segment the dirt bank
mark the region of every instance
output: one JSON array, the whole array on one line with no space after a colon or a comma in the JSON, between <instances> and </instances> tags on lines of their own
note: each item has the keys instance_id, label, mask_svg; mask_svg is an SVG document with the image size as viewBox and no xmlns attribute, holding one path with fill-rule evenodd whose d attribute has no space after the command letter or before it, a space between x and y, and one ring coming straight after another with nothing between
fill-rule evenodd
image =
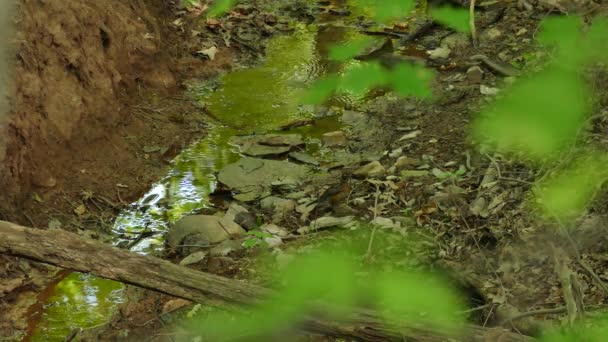
<instances>
[{"instance_id":1,"label":"dirt bank","mask_svg":"<svg viewBox=\"0 0 608 342\"><path fill-rule=\"evenodd\" d=\"M17 28L11 47L16 52L8 94L8 114L1 120L0 149L0 187L2 194L0 204L0 219L44 228L52 221L61 228L70 230L103 229L119 208L138 196L161 174L168 159L187 143L205 133L199 111L174 95L179 88L182 71L210 76L231 65L231 51L220 50L214 61L196 60L180 69L168 67L188 53L173 46L175 32L167 24L175 20L170 2L161 0L43 1L23 0L17 3L15 21ZM6 317L0 317L0 336L18 336L27 322L17 320L35 295L45 285L43 279L53 271L0 255L0 312ZM164 153L145 153L146 146L166 146ZM4 23L6 10L0 7L0 25ZM0 80L5 69L0 64Z\"/></svg>"}]
</instances>

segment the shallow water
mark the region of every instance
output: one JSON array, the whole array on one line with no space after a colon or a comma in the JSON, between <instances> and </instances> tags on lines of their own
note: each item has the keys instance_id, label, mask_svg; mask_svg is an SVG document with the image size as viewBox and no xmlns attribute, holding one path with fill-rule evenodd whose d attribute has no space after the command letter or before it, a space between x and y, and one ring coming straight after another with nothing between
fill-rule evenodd
<instances>
[{"instance_id":1,"label":"shallow water","mask_svg":"<svg viewBox=\"0 0 608 342\"><path fill-rule=\"evenodd\" d=\"M231 136L272 131L289 122L313 116L312 112L299 104L299 99L306 86L312 81L328 72L339 72L341 66L326 59L329 44L354 37L354 33L343 27L328 25L320 27L299 25L293 34L273 38L268 46L264 60L257 67L239 70L229 73L220 78L218 87L212 89L207 85L194 86L190 91L195 100L205 107L219 121L210 123L206 137L182 151L172 163L167 176L154 185L142 198L120 213L114 224L115 244L140 253L151 253L163 251L163 234L171 223L186 215L210 206L209 195L215 190L217 183L215 175L222 167L239 159L239 154L229 143ZM35 318L35 328L31 341L61 341L75 328L88 328L105 323L124 300L122 284L88 275L72 273L53 287L39 318ZM319 118L314 125L295 128L288 133L302 133L309 143L309 149L312 153L317 149L322 134L340 128L337 117ZM332 103L342 105L352 100L344 97ZM146 238L139 239L145 232Z\"/></svg>"}]
</instances>

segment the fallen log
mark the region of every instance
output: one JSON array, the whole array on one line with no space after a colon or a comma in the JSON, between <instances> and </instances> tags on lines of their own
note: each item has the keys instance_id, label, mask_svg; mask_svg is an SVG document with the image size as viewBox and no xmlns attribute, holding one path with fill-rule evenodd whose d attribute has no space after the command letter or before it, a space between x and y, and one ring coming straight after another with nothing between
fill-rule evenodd
<instances>
[{"instance_id":1,"label":"fallen log","mask_svg":"<svg viewBox=\"0 0 608 342\"><path fill-rule=\"evenodd\" d=\"M207 305L211 305L227 309L259 303L274 291L240 281L226 278L186 268L158 258L138 254L116 248L66 231L55 229L44 230L19 226L8 222L0 221L0 253L11 255L109 279L171 295ZM349 323L323 321L311 316L307 317L303 326L306 330L331 336L344 337L362 341L408 340L421 341L444 341L448 339L447 335L410 322L400 322L389 325L382 321L377 314L370 310L358 310L353 312ZM471 325L467 328L467 337L460 338L464 341L533 341L535 339L498 328L487 328Z\"/></svg>"}]
</instances>

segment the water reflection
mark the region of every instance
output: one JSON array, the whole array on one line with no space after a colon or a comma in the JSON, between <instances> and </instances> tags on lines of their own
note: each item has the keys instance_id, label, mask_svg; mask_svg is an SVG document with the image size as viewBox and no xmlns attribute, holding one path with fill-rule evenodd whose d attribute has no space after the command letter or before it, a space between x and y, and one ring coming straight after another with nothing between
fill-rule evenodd
<instances>
[{"instance_id":1,"label":"water reflection","mask_svg":"<svg viewBox=\"0 0 608 342\"><path fill-rule=\"evenodd\" d=\"M222 78L218 89L210 90L207 86L193 87L194 94L220 121L209 126L208 136L182 151L173 161L167 176L154 185L142 198L120 213L114 224L115 244L143 254L161 252L163 247L163 234L171 223L192 212L209 206L209 196L215 189L217 184L215 174L226 165L239 159L239 155L229 143L231 137L239 134L270 131L292 120L310 116L310 112L303 111L298 102L300 95L311 81L328 72L340 72L341 65L327 61L328 44L353 38L355 34L352 30L335 26L320 27L299 25L293 35L276 37L270 42L265 59L259 67L229 73ZM104 323L122 301L122 284L86 275L73 273L58 284L50 298L32 340L37 341L62 341L73 327L85 328ZM319 120L315 125L294 129L291 133L302 133L306 138L313 153L322 134L339 128L338 119L329 117Z\"/></svg>"}]
</instances>

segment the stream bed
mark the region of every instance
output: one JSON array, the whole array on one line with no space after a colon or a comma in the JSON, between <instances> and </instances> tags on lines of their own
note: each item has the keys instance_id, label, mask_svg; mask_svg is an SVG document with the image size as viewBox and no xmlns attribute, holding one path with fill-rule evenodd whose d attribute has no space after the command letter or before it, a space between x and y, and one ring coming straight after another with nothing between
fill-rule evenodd
<instances>
[{"instance_id":1,"label":"stream bed","mask_svg":"<svg viewBox=\"0 0 608 342\"><path fill-rule=\"evenodd\" d=\"M268 44L265 57L258 66L233 71L222 76L216 84L202 83L191 85L188 95L214 116L208 124L208 133L206 137L182 151L172 162L166 176L154 185L142 198L120 213L114 224L113 244L139 253L154 254L164 250L164 235L170 225L184 216L213 206L209 196L217 187L216 173L223 167L238 160L240 156L236 148L230 144L230 139L238 135L273 132L302 134L311 153L315 153L323 133L338 130L341 125L334 110L324 110L325 116L318 116L313 108L298 103L303 92L312 81L330 72L339 72L342 65L327 59L328 45L352 39L357 33L351 29L325 22L311 25L295 24L294 33L273 38ZM29 341L62 341L75 329L86 329L106 323L125 299L124 286L120 283L85 274L67 273L56 283L51 285L40 299L43 303L30 314ZM276 131L281 127L294 121L311 118L315 120L313 124L288 130ZM336 107L345 107L358 100L341 97L329 101Z\"/></svg>"}]
</instances>

